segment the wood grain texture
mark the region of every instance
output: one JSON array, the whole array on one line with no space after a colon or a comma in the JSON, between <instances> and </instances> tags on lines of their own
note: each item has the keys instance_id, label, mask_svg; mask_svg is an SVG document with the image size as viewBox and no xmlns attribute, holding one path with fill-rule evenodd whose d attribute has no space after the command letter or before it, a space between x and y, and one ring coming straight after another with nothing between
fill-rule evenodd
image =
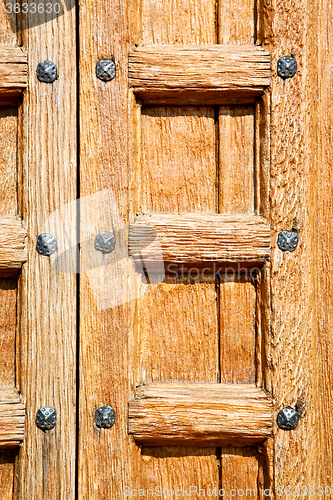
<instances>
[{"instance_id":1,"label":"wood grain texture","mask_svg":"<svg viewBox=\"0 0 333 500\"><path fill-rule=\"evenodd\" d=\"M197 45L202 44L212 44L216 43L216 31L215 27L216 19L216 5L215 0L161 0L157 2L154 0L142 0L141 29L139 39L142 44L174 44L176 45L189 44Z\"/></svg>"},{"instance_id":2,"label":"wood grain texture","mask_svg":"<svg viewBox=\"0 0 333 500\"><path fill-rule=\"evenodd\" d=\"M221 486L225 493L225 498L233 498L240 500L243 498L251 498L253 499L260 498L260 493L258 486L258 479L259 467L256 449L252 447L246 448L238 448L224 447L221 459Z\"/></svg>"},{"instance_id":3,"label":"wood grain texture","mask_svg":"<svg viewBox=\"0 0 333 500\"><path fill-rule=\"evenodd\" d=\"M13 278L9 279L0 279L0 310L4 312L0 317L0 388L14 388L16 384L16 344L17 322L17 278Z\"/></svg>"},{"instance_id":4,"label":"wood grain texture","mask_svg":"<svg viewBox=\"0 0 333 500\"><path fill-rule=\"evenodd\" d=\"M27 55L18 47L8 47L0 46L0 101L3 105L11 102L15 102L23 90L27 87L28 81L28 66Z\"/></svg>"},{"instance_id":5,"label":"wood grain texture","mask_svg":"<svg viewBox=\"0 0 333 500\"><path fill-rule=\"evenodd\" d=\"M254 183L255 179L254 172L255 123L254 108L237 106L235 107L219 107L219 213L249 213L254 212L255 208Z\"/></svg>"},{"instance_id":6,"label":"wood grain texture","mask_svg":"<svg viewBox=\"0 0 333 500\"><path fill-rule=\"evenodd\" d=\"M152 381L186 381L209 382L217 381L218 373L217 309L215 299L215 289L214 282L193 283L180 275L178 278L169 278L167 283L163 283L141 298L137 314L137 337L138 365L136 383L144 383Z\"/></svg>"},{"instance_id":7,"label":"wood grain texture","mask_svg":"<svg viewBox=\"0 0 333 500\"><path fill-rule=\"evenodd\" d=\"M264 88L270 86L270 53L264 50L253 46L224 46L220 45L198 46L153 46L138 47L134 52L129 54L129 83L138 97L146 102L161 103L166 99L175 97L184 104L191 102L207 104L208 99L216 104L222 103L231 96L239 100L244 99L249 100L249 96L253 99L263 93Z\"/></svg>"},{"instance_id":8,"label":"wood grain texture","mask_svg":"<svg viewBox=\"0 0 333 500\"><path fill-rule=\"evenodd\" d=\"M1 500L12 500L14 493L14 475L15 459L15 455L13 452L9 454L8 453L0 455L0 481L1 487L0 496Z\"/></svg>"},{"instance_id":9,"label":"wood grain texture","mask_svg":"<svg viewBox=\"0 0 333 500\"><path fill-rule=\"evenodd\" d=\"M28 229L28 241L29 259L23 270L20 285L20 354L18 358L18 384L27 408L27 415L25 439L19 453L16 496L23 499L71 500L75 498L76 414L76 275L67 273L58 273L49 259L36 253L36 243L38 235L45 231L46 220L54 211L77 198L76 186L76 125L76 90L75 7L53 21L44 14L34 13L27 17L27 28L24 33L24 47L28 54L31 70L29 74L29 90L26 94L23 105L22 163L23 171L22 175L23 183L19 190L22 195L23 218ZM56 409L58 417L56 428L46 433L37 428L35 421L37 410L45 405ZM51 85L38 82L35 71L38 63L44 60L51 60L57 64L60 78ZM55 225L55 235L60 245L64 244L67 229L63 221L58 219ZM68 7L74 7L73 2L67 2Z\"/></svg>"},{"instance_id":10,"label":"wood grain texture","mask_svg":"<svg viewBox=\"0 0 333 500\"><path fill-rule=\"evenodd\" d=\"M271 108L271 219L272 231L271 327L272 337L268 337L268 365L266 371L266 388L272 392L276 402L275 411L289 405L297 408L302 417L296 430L288 433L275 427L274 458L274 476L275 486L294 488L319 484L317 479L321 461L319 442L320 430L318 426L318 370L316 302L315 284L316 280L317 244L316 238L317 222L316 200L317 196L316 180L317 100L318 45L317 40L318 14L317 5L310 0L301 0L291 8L289 2L283 1L272 4L264 3L266 24L265 43L272 50L272 64L275 68L282 49L284 54L293 54L297 59L298 71L295 77L285 82L274 73L272 81ZM298 232L300 243L294 253L282 253L276 245L279 231L292 228ZM286 493L279 498L287 499Z\"/></svg>"},{"instance_id":11,"label":"wood grain texture","mask_svg":"<svg viewBox=\"0 0 333 500\"><path fill-rule=\"evenodd\" d=\"M140 202L134 213L150 213L178 214L194 212L215 214L217 205L216 188L217 173L216 166L216 129L214 108L205 106L190 107L181 97L177 107L173 96L169 102L172 106L143 107L141 127L141 163L138 169L142 178ZM185 277L170 277L159 288L152 288L145 296L141 297L133 314L133 363L137 365L135 382L154 380L216 382L218 377L218 340L215 283L211 277L202 283L192 283ZM211 0L198 0L162 1L142 0L142 23L139 28L138 43L149 44L216 44L216 21L215 2ZM137 474L132 481L134 487L157 485L176 487L187 484L219 487L219 466L216 448L160 447L143 447L138 459L133 456ZM140 189L138 182L135 189Z\"/></svg>"},{"instance_id":12,"label":"wood grain texture","mask_svg":"<svg viewBox=\"0 0 333 500\"><path fill-rule=\"evenodd\" d=\"M320 449L320 468L318 472L318 484L333 487L332 473L333 437L333 425L331 408L333 403L333 396L332 392L333 382L332 360L333 356L333 307L332 303L333 287L331 276L333 263L332 254L333 229L331 216L333 208L333 174L331 165L333 137L332 130L332 117L333 79L331 63L333 52L333 44L332 29L333 25L332 2L326 2L322 0L319 4L318 37L318 70L319 74L318 89L318 162L317 188L318 196L317 205L318 209L317 228L318 256L317 281L318 313L318 332L316 349L318 368L318 383L316 391L318 406L316 407L318 414L317 424L320 435L319 445Z\"/></svg>"},{"instance_id":13,"label":"wood grain texture","mask_svg":"<svg viewBox=\"0 0 333 500\"><path fill-rule=\"evenodd\" d=\"M215 384L211 385L204 384L200 386L194 385L179 386L175 383L172 387L156 384L146 392L145 385L136 391L135 399L129 402L129 416L128 425L129 433L133 434L137 441L156 445L179 444L189 444L205 446L212 445L243 443L251 444L262 441L272 432L272 401L262 390L252 387L227 388L224 393L224 386Z\"/></svg>"},{"instance_id":14,"label":"wood grain texture","mask_svg":"<svg viewBox=\"0 0 333 500\"><path fill-rule=\"evenodd\" d=\"M258 153L262 151L263 135L258 133L264 117L264 113L259 114L257 110L260 105L252 103L248 106L219 107L219 209L220 213L252 212L261 213L260 199L257 193L262 191L262 173L263 163ZM224 276L220 282L219 289L220 317L221 381L237 384L245 381L253 383L260 372L258 364L258 337L256 308L254 302L260 300L248 275ZM256 14L257 4L252 0L218 0L218 42L222 44L233 44L237 46L256 43ZM232 489L236 499L240 497L237 492L243 488L253 490L253 498L259 498L258 467L255 448L221 448L221 485L227 497L231 495ZM263 197L266 202L267 193L263 192Z\"/></svg>"},{"instance_id":15,"label":"wood grain texture","mask_svg":"<svg viewBox=\"0 0 333 500\"><path fill-rule=\"evenodd\" d=\"M210 107L182 107L159 107L143 108L142 113L142 213L163 212L171 213L198 212L207 212L214 213L216 204L215 196L216 168L215 152L216 146L216 139L214 109Z\"/></svg>"},{"instance_id":16,"label":"wood grain texture","mask_svg":"<svg viewBox=\"0 0 333 500\"><path fill-rule=\"evenodd\" d=\"M220 302L220 327L221 335L220 372L221 382L233 384L256 383L256 308L257 292L255 284L251 282L250 277L240 276L236 277L231 275L221 277L219 298Z\"/></svg>"},{"instance_id":17,"label":"wood grain texture","mask_svg":"<svg viewBox=\"0 0 333 500\"><path fill-rule=\"evenodd\" d=\"M18 112L17 108L9 107L0 107L0 132L1 136L0 147L0 171L1 175L0 190L0 215L13 216L17 215L18 202L17 198L18 184L18 157L17 153L18 149Z\"/></svg>"},{"instance_id":18,"label":"wood grain texture","mask_svg":"<svg viewBox=\"0 0 333 500\"><path fill-rule=\"evenodd\" d=\"M25 249L25 242L27 234L26 230L22 227L22 221L17 218L10 216L6 217L0 217L0 275L5 275L12 271L17 271L21 268L23 263L27 261L27 253Z\"/></svg>"},{"instance_id":19,"label":"wood grain texture","mask_svg":"<svg viewBox=\"0 0 333 500\"><path fill-rule=\"evenodd\" d=\"M16 447L21 444L24 438L25 418L25 407L22 403L19 394L14 390L0 390L0 449L6 449Z\"/></svg>"},{"instance_id":20,"label":"wood grain texture","mask_svg":"<svg viewBox=\"0 0 333 500\"><path fill-rule=\"evenodd\" d=\"M131 452L136 455L137 451L131 444L132 439L127 435L127 410L131 380L128 367L129 304L126 298L129 293L127 272L119 261L112 268L112 276L108 278L106 266L102 269L96 284L103 292L112 294L114 290L122 290L124 301L119 305L99 310L87 273L80 275L80 376L79 416L80 428L78 451L78 498L96 500L106 498L122 500L124 486L130 485L135 472L131 470ZM80 3L80 147L80 175L81 197L94 194L105 188L113 193L117 204L118 224L122 231L117 243L119 248L126 249L127 243L126 233L129 217L129 115L130 103L128 89L128 51L133 50L135 31L132 24L136 17L135 4L121 0L99 0L95 2L84 0ZM115 58L117 66L117 76L112 82L104 83L96 78L94 69L99 58ZM97 408L107 404L115 408L117 423L110 430L98 429L94 426L94 415ZM105 211L105 206L102 213L97 207L90 224L97 224ZM86 214L82 213L81 220L85 221Z\"/></svg>"},{"instance_id":21,"label":"wood grain texture","mask_svg":"<svg viewBox=\"0 0 333 500\"><path fill-rule=\"evenodd\" d=\"M256 36L256 17L255 0L218 0L218 43L225 45L230 44L244 45L245 44L254 44Z\"/></svg>"},{"instance_id":22,"label":"wood grain texture","mask_svg":"<svg viewBox=\"0 0 333 500\"><path fill-rule=\"evenodd\" d=\"M250 264L263 262L270 257L270 228L261 217L252 215L185 215L181 216L160 214L149 216L139 216L129 229L129 236L130 254L134 257L144 255L145 260L153 265L159 263L163 255L164 262L177 265L182 264L196 264L201 265L211 262L225 263L227 264L232 262ZM152 230L156 232L156 241L161 245L162 253L156 251L156 243L152 242Z\"/></svg>"}]
</instances>

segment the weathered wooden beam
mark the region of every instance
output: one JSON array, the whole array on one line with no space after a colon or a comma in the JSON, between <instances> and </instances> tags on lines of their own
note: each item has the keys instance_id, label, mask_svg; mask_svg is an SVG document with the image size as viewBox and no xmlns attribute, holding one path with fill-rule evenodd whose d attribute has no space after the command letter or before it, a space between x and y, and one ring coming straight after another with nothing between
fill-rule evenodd
<instances>
[{"instance_id":1,"label":"weathered wooden beam","mask_svg":"<svg viewBox=\"0 0 333 500\"><path fill-rule=\"evenodd\" d=\"M24 438L25 416L25 407L22 403L19 394L14 390L0 390L0 449L4 449L16 447L20 445Z\"/></svg>"},{"instance_id":2,"label":"weathered wooden beam","mask_svg":"<svg viewBox=\"0 0 333 500\"><path fill-rule=\"evenodd\" d=\"M198 46L182 46L166 45L164 46L141 46L129 54L129 83L138 97L144 101L155 104L171 103L178 104L213 104L246 103L251 101L262 94L265 88L270 85L271 65L269 52L258 47L248 46L224 46L220 45Z\"/></svg>"},{"instance_id":3,"label":"weathered wooden beam","mask_svg":"<svg viewBox=\"0 0 333 500\"><path fill-rule=\"evenodd\" d=\"M156 383L139 387L135 394L135 398L129 404L128 432L139 442L152 445L162 445L189 444L205 446L226 444L235 445L246 445L261 442L272 433L272 400L263 390L251 385L197 384L163 384Z\"/></svg>"},{"instance_id":4,"label":"weathered wooden beam","mask_svg":"<svg viewBox=\"0 0 333 500\"><path fill-rule=\"evenodd\" d=\"M250 215L183 215L155 214L150 216L139 216L129 229L129 247L130 255L135 259L143 258L152 267L162 262L178 265L188 265L195 264L199 266L217 262L222 265L240 263L251 266L255 263L262 263L270 258L270 228L260 216Z\"/></svg>"},{"instance_id":5,"label":"weathered wooden beam","mask_svg":"<svg viewBox=\"0 0 333 500\"><path fill-rule=\"evenodd\" d=\"M2 47L0 49L0 104L6 104L15 101L22 91L27 87L28 73L28 66L27 55L18 47Z\"/></svg>"},{"instance_id":6,"label":"weathered wooden beam","mask_svg":"<svg viewBox=\"0 0 333 500\"><path fill-rule=\"evenodd\" d=\"M22 266L22 265L27 259L27 253L25 247L25 241L27 234L26 230L23 228L21 219L10 216L0 217L0 275L3 276L11 275L18 271Z\"/></svg>"}]
</instances>

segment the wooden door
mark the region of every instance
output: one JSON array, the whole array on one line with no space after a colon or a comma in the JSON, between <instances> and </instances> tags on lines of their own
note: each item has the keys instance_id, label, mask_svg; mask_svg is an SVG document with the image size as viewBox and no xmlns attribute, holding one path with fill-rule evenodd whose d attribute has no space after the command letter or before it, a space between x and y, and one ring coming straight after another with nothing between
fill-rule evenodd
<instances>
[{"instance_id":1,"label":"wooden door","mask_svg":"<svg viewBox=\"0 0 333 500\"><path fill-rule=\"evenodd\" d=\"M26 500L156 498L331 498L332 448L332 309L331 304L332 238L331 109L332 3L311 0L125 0L68 1L45 4L3 2L0 6L0 129L0 299L1 303L0 334L0 498ZM58 413L55 428L43 431L36 424L36 412L46 405ZM50 233L57 239L57 250L49 257L35 251L39 234ZM39 80L35 74L39 62L49 60L57 65L57 77L51 84ZM278 412L291 406L300 419L294 431L277 426ZM291 55L297 62L297 75L284 79L277 73L278 59ZM117 241L112 253L99 252L94 242L97 234L108 231ZM116 418L111 428L101 428L94 414L102 406L112 406ZM278 245L279 233L286 230L297 234L298 244L294 252L284 251ZM115 76L105 81L97 76L96 63L105 59L115 62Z\"/></svg>"}]
</instances>

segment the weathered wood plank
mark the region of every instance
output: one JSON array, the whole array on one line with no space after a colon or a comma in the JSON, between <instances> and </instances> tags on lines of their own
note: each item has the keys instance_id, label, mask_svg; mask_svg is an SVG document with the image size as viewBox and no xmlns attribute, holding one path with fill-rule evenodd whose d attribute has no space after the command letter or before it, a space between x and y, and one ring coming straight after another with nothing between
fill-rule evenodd
<instances>
[{"instance_id":1,"label":"weathered wood plank","mask_svg":"<svg viewBox=\"0 0 333 500\"><path fill-rule=\"evenodd\" d=\"M178 444L214 445L242 443L250 444L262 441L272 432L272 403L270 398L261 390L253 386L245 386L241 385L237 387L214 384L189 384L185 385L177 384L156 384L148 386L142 386L136 391L135 399L129 402L129 411L128 430L138 441L157 445Z\"/></svg>"},{"instance_id":2,"label":"weathered wood plank","mask_svg":"<svg viewBox=\"0 0 333 500\"><path fill-rule=\"evenodd\" d=\"M317 479L322 458L320 451L320 428L318 424L318 349L316 297L317 249L317 180L321 167L317 162L318 64L318 4L308 0L301 0L292 4L284 0L274 3L262 2L265 29L263 42L272 52L272 66L277 68L277 61L281 56L293 54L297 61L298 71L295 77L285 81L274 72L272 76L271 111L271 218L272 234L271 303L271 335L267 336L266 353L268 361L266 369L265 388L272 392L275 402L275 416L281 408L288 406L296 407L302 417L296 430L289 432L274 427L274 449L270 453L274 466L274 483L281 491L288 486L293 493L298 488L321 485ZM283 253L277 246L277 237L280 231L292 228L298 232L299 245L293 253ZM280 499L288 499L288 493L284 491ZM326 192L320 194L318 199L321 203Z\"/></svg>"},{"instance_id":3,"label":"weathered wood plank","mask_svg":"<svg viewBox=\"0 0 333 500\"><path fill-rule=\"evenodd\" d=\"M20 445L24 438L25 418L25 406L21 401L19 394L13 390L0 390L0 449L4 449L16 447Z\"/></svg>"},{"instance_id":4,"label":"weathered wood plank","mask_svg":"<svg viewBox=\"0 0 333 500\"><path fill-rule=\"evenodd\" d=\"M159 214L148 216L139 216L129 228L129 238L130 254L134 257L139 256L152 264L160 262L162 254L165 263L178 264L196 264L201 265L208 262L235 263L246 263L250 264L263 262L270 258L270 228L260 216L240 214L236 215L223 214L219 215L185 215L181 216L173 215ZM161 245L162 253L156 251L156 243Z\"/></svg>"},{"instance_id":5,"label":"weathered wood plank","mask_svg":"<svg viewBox=\"0 0 333 500\"><path fill-rule=\"evenodd\" d=\"M28 229L28 262L23 268L20 286L20 349L17 362L19 367L18 385L28 408L25 439L19 453L16 494L19 499L75 500L76 418L76 275L57 272L49 258L39 255L36 251L37 236L46 230L45 221L56 210L77 198L76 156L77 152L76 88L76 13L74 0L67 3L68 11L52 21L52 15L32 13L26 16L27 28L23 33L23 44L29 58L29 90L24 97L22 143L19 151L22 155L19 190L22 199L18 200L23 212L23 219ZM37 410L45 405L57 410L57 425L52 431L44 432L36 427L35 418ZM52 85L39 82L36 77L36 69L39 62L45 60L54 61L58 68L59 78ZM61 219L55 223L55 235L60 246L65 239L67 227Z\"/></svg>"},{"instance_id":6,"label":"weathered wood plank","mask_svg":"<svg viewBox=\"0 0 333 500\"><path fill-rule=\"evenodd\" d=\"M255 122L254 107L245 107L241 106L229 107L224 106L219 108L218 126L219 128L219 213L253 213L255 210L254 179L254 152L255 130Z\"/></svg>"},{"instance_id":7,"label":"weathered wood plank","mask_svg":"<svg viewBox=\"0 0 333 500\"><path fill-rule=\"evenodd\" d=\"M132 213L148 213L180 214L190 212L215 213L217 205L216 132L214 108L207 105L194 107L183 98L179 99L178 106L174 106L177 100L174 96L170 99L171 106L162 107L163 101L156 102L156 107L142 106L140 154L136 190L141 191L142 206L138 203ZM218 334L215 280L211 277L200 283L193 283L180 275L177 279L168 278L157 288L152 287L146 295L141 297L133 311L133 345L131 349L131 360L136 366L134 384L144 381L181 381L218 382ZM216 448L173 446L158 447L144 446L138 456L133 454L132 484L139 488L150 488L156 486L181 489L184 485L203 485L207 488L219 488L219 466ZM216 0L158 0L142 0L142 30L140 26L137 44L216 44Z\"/></svg>"},{"instance_id":8,"label":"weathered wood plank","mask_svg":"<svg viewBox=\"0 0 333 500\"><path fill-rule=\"evenodd\" d=\"M256 381L256 300L257 292L255 284L251 282L250 278L243 275L235 276L231 275L221 276L219 292L220 314L220 330L221 334L220 343L220 377L222 383L226 383L235 384L237 389L237 384L249 383L254 384Z\"/></svg>"},{"instance_id":9,"label":"weathered wood plank","mask_svg":"<svg viewBox=\"0 0 333 500\"><path fill-rule=\"evenodd\" d=\"M240 103L242 98L247 101L261 95L266 87L270 86L270 53L264 50L253 46L224 46L220 45L200 46L155 46L138 47L134 52L129 54L129 83L138 97L146 102L162 104L165 98L171 102L174 97L183 104L192 102L206 104L213 103L217 104L225 102L234 97Z\"/></svg>"},{"instance_id":10,"label":"weathered wood plank","mask_svg":"<svg viewBox=\"0 0 333 500\"><path fill-rule=\"evenodd\" d=\"M318 137L317 191L318 195L317 205L318 209L317 227L318 259L317 282L318 312L318 332L316 348L316 354L318 362L318 380L316 398L316 404L317 418L316 423L320 438L316 444L320 446L320 459L317 464L318 468L318 475L317 484L333 488L332 466L333 446L333 415L331 410L333 403L333 370L332 366L333 352L333 282L332 278L333 268L333 226L332 222L333 202L333 172L332 168L333 140L332 118L333 114L333 78L332 69L333 47L333 26L332 5L331 1L320 0L318 4L319 8L318 33L318 72L319 76L318 87L318 125L317 129Z\"/></svg>"},{"instance_id":11,"label":"weathered wood plank","mask_svg":"<svg viewBox=\"0 0 333 500\"><path fill-rule=\"evenodd\" d=\"M96 283L103 294L112 294L114 289L122 291L124 299L122 304L100 310L91 288L88 274L80 274L80 378L79 415L80 427L78 451L78 498L96 500L103 498L118 500L124 499L124 486L131 484L132 472L130 468L131 439L127 434L127 408L129 396L128 343L130 318L129 313L127 268L119 262L110 267L102 267ZM123 229L129 226L129 133L128 50L134 47L134 33L133 24L136 14L132 2L120 0L82 0L80 4L80 59L80 177L81 197L94 194L104 189L112 193L117 201L117 222L121 235L117 241L118 248L127 249L127 237ZM116 412L116 422L112 429L100 430L94 426L94 415L97 407L110 404ZM115 58L118 73L112 82L105 83L97 79L94 68L98 60L104 58ZM95 224L104 214L106 207L97 207L93 212L93 221L86 212L81 212L81 219Z\"/></svg>"},{"instance_id":12,"label":"weathered wood plank","mask_svg":"<svg viewBox=\"0 0 333 500\"><path fill-rule=\"evenodd\" d=\"M22 221L17 218L9 216L10 217L0 217L0 275L3 276L19 270L27 259L27 253L25 249L25 242L27 234L27 231L23 228Z\"/></svg>"},{"instance_id":13,"label":"weathered wood plank","mask_svg":"<svg viewBox=\"0 0 333 500\"><path fill-rule=\"evenodd\" d=\"M12 500L14 493L14 479L15 463L16 455L15 450L12 450L11 453L5 453L0 455L0 473L1 495L1 500Z\"/></svg>"}]
</instances>

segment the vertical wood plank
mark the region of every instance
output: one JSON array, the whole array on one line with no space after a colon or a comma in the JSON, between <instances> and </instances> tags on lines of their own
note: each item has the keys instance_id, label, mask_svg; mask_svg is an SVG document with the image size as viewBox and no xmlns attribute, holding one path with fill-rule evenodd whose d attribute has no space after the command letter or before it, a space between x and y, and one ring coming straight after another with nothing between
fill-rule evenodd
<instances>
[{"instance_id":1,"label":"vertical wood plank","mask_svg":"<svg viewBox=\"0 0 333 500\"><path fill-rule=\"evenodd\" d=\"M219 213L226 213L234 212L241 213L254 212L254 142L255 138L254 107L219 107Z\"/></svg>"},{"instance_id":2,"label":"vertical wood plank","mask_svg":"<svg viewBox=\"0 0 333 500\"><path fill-rule=\"evenodd\" d=\"M255 0L218 0L218 22L219 28L218 39L218 43L225 44L251 44L255 43L255 27L256 23L255 14Z\"/></svg>"},{"instance_id":3,"label":"vertical wood plank","mask_svg":"<svg viewBox=\"0 0 333 500\"><path fill-rule=\"evenodd\" d=\"M18 33L18 29L17 16L14 12L9 13L10 8L6 8L6 2L3 0L0 4L0 42L1 44L14 46L20 44L20 37ZM10 2L13 7L14 3Z\"/></svg>"},{"instance_id":4,"label":"vertical wood plank","mask_svg":"<svg viewBox=\"0 0 333 500\"><path fill-rule=\"evenodd\" d=\"M0 482L1 486L0 493L0 500L12 500L14 493L14 468L15 456L11 454L6 455L5 453L0 456Z\"/></svg>"},{"instance_id":5,"label":"vertical wood plank","mask_svg":"<svg viewBox=\"0 0 333 500\"><path fill-rule=\"evenodd\" d=\"M217 204L216 193L216 138L214 109L210 107L159 107L142 109L142 210L147 213L156 212L173 213L192 212L215 213ZM174 381L217 381L218 369L217 315L214 279L199 283L192 283L183 276L174 274L163 284L140 299L137 314L133 321L139 321L137 328L139 356L138 362L139 370L136 382L153 380ZM198 0L162 1L142 0L142 28L141 43L202 44L216 42L215 18L215 2ZM161 486L173 489L188 485L219 487L219 471L216 450L175 447L153 448L147 447L142 449L138 470L138 476L133 484L138 488ZM198 494L192 493L192 498L199 498Z\"/></svg>"},{"instance_id":6,"label":"vertical wood plank","mask_svg":"<svg viewBox=\"0 0 333 500\"><path fill-rule=\"evenodd\" d=\"M256 361L255 357L256 341L256 289L254 285L243 276L237 277L223 277L220 286L220 311L221 349L220 360L221 368L221 383L240 383L255 384L256 380Z\"/></svg>"},{"instance_id":7,"label":"vertical wood plank","mask_svg":"<svg viewBox=\"0 0 333 500\"><path fill-rule=\"evenodd\" d=\"M222 479L222 489L224 493L224 498L233 498L240 500L243 498L258 498L258 488L257 484L258 478L258 462L255 448L229 448L225 447L221 457Z\"/></svg>"},{"instance_id":8,"label":"vertical wood plank","mask_svg":"<svg viewBox=\"0 0 333 500\"><path fill-rule=\"evenodd\" d=\"M0 132L1 136L0 151L0 173L1 177L0 190L0 214L17 216L17 194L18 172L17 144L18 128L18 113L17 108L5 107L0 109Z\"/></svg>"},{"instance_id":9,"label":"vertical wood plank","mask_svg":"<svg viewBox=\"0 0 333 500\"><path fill-rule=\"evenodd\" d=\"M142 21L141 44L212 44L216 43L215 19L216 15L215 10L215 0L160 0L157 2L154 0L142 0Z\"/></svg>"},{"instance_id":10,"label":"vertical wood plank","mask_svg":"<svg viewBox=\"0 0 333 500\"><path fill-rule=\"evenodd\" d=\"M316 238L316 191L317 88L318 55L317 32L318 14L317 3L310 0L299 0L291 5L287 0L278 0L270 5L265 2L266 30L265 39L272 51L272 68L276 68L278 59L282 56L293 54L298 64L298 72L294 78L284 81L273 71L272 76L271 117L271 203L272 253L271 304L272 323L269 354L272 369L271 389L276 402L276 413L282 408L288 406L296 407L302 417L296 430L288 432L275 428L274 463L274 478L276 487L280 487L281 499L289 498L285 488L320 486L316 479L321 458L319 454L318 401L317 385L318 381L315 279L317 255ZM299 245L293 253L282 253L277 246L277 238L280 231L293 229L299 233Z\"/></svg>"},{"instance_id":11,"label":"vertical wood plank","mask_svg":"<svg viewBox=\"0 0 333 500\"><path fill-rule=\"evenodd\" d=\"M45 220L55 210L76 199L76 61L75 38L75 8L49 23L43 13L39 19L39 25L24 32L24 46L28 53L30 69L29 76L29 91L26 95L24 103L23 163L23 188L18 190L23 193L23 214L28 230L29 261L23 270L21 284L21 324L20 389L27 408L26 423L26 435L19 458L17 498L70 500L75 498L75 475L76 431L75 419L76 403L76 277L72 274L56 272L49 258L39 255L35 248L38 235L45 231ZM43 406L51 406L57 410L57 424L54 429L45 433L35 425L36 411ZM39 62L45 60L54 61L58 68L59 78L52 85L39 82L36 77L36 69ZM64 241L66 228L60 219L55 226L55 235L59 244ZM31 14L28 22L35 26L39 13Z\"/></svg>"},{"instance_id":12,"label":"vertical wood plank","mask_svg":"<svg viewBox=\"0 0 333 500\"><path fill-rule=\"evenodd\" d=\"M1 137L0 146L0 216L5 215L11 215L16 216L18 212L17 187L18 179L17 138L18 134L18 113L16 108L4 107L0 109L0 133ZM17 279L0 279L0 310L4 312L0 317L0 387L9 387L14 388L16 383L15 369L16 345L17 283Z\"/></svg>"},{"instance_id":13,"label":"vertical wood plank","mask_svg":"<svg viewBox=\"0 0 333 500\"><path fill-rule=\"evenodd\" d=\"M320 466L318 483L324 486L333 487L332 475L330 474L332 465L333 441L332 431L333 425L331 408L332 402L333 372L332 368L333 350L333 307L331 299L333 295L333 285L331 277L333 270L333 229L331 217L333 206L333 174L331 165L333 137L332 123L333 109L333 79L331 62L333 55L333 8L332 1L321 0L318 4L319 8L318 14L319 18L318 25L319 38L318 43L318 94L319 98L318 107L318 164L317 191L319 195L317 203L318 209L317 227L318 249L317 293L318 301L318 337L317 346L318 368L319 373L317 391L319 404L317 408L318 416L317 424L320 435Z\"/></svg>"},{"instance_id":14,"label":"vertical wood plank","mask_svg":"<svg viewBox=\"0 0 333 500\"><path fill-rule=\"evenodd\" d=\"M98 499L102 498L123 499L124 486L131 484L130 461L130 439L127 434L127 408L129 397L128 360L129 304L126 298L128 292L122 265L120 261L111 266L112 279L108 280L102 265L96 286L106 294L122 287L124 303L119 305L112 304L99 311L95 296L90 285L88 273L80 275L80 393L79 408L80 418L78 480L78 499ZM95 2L85 0L80 3L80 160L81 164L80 175L81 197L94 194L104 189L113 193L117 207L119 230L116 247L126 256L127 248L126 236L129 218L129 138L128 115L129 102L128 87L128 52L134 46L135 31L132 25L136 16L137 4L120 0L99 0ZM98 429L93 422L96 408L110 404L116 412L116 422L112 429ZM96 63L103 58L114 59L116 63L116 78L106 84L96 78ZM101 211L97 204L95 218L91 223L96 225ZM84 220L86 215L83 210L81 214L81 229L88 221Z\"/></svg>"},{"instance_id":15,"label":"vertical wood plank","mask_svg":"<svg viewBox=\"0 0 333 500\"><path fill-rule=\"evenodd\" d=\"M2 279L0 282L0 310L4 312L0 316L0 388L14 388L16 384L15 368L16 350L16 331L17 321L16 317L17 313L17 279Z\"/></svg>"},{"instance_id":16,"label":"vertical wood plank","mask_svg":"<svg viewBox=\"0 0 333 500\"><path fill-rule=\"evenodd\" d=\"M219 213L236 212L253 212L255 208L255 118L254 107L219 107ZM231 383L243 383L245 378L254 383L256 375L255 351L256 345L256 292L251 282L240 276L221 279L220 287L220 338L221 360L221 381L227 381ZM255 0L218 0L218 41L223 44L238 44L255 43ZM248 449L223 447L221 451L221 484L227 495L233 490L248 488L255 491L253 498L257 498L258 492L257 480L259 468L255 448ZM233 479L236 474L237 482Z\"/></svg>"}]
</instances>

